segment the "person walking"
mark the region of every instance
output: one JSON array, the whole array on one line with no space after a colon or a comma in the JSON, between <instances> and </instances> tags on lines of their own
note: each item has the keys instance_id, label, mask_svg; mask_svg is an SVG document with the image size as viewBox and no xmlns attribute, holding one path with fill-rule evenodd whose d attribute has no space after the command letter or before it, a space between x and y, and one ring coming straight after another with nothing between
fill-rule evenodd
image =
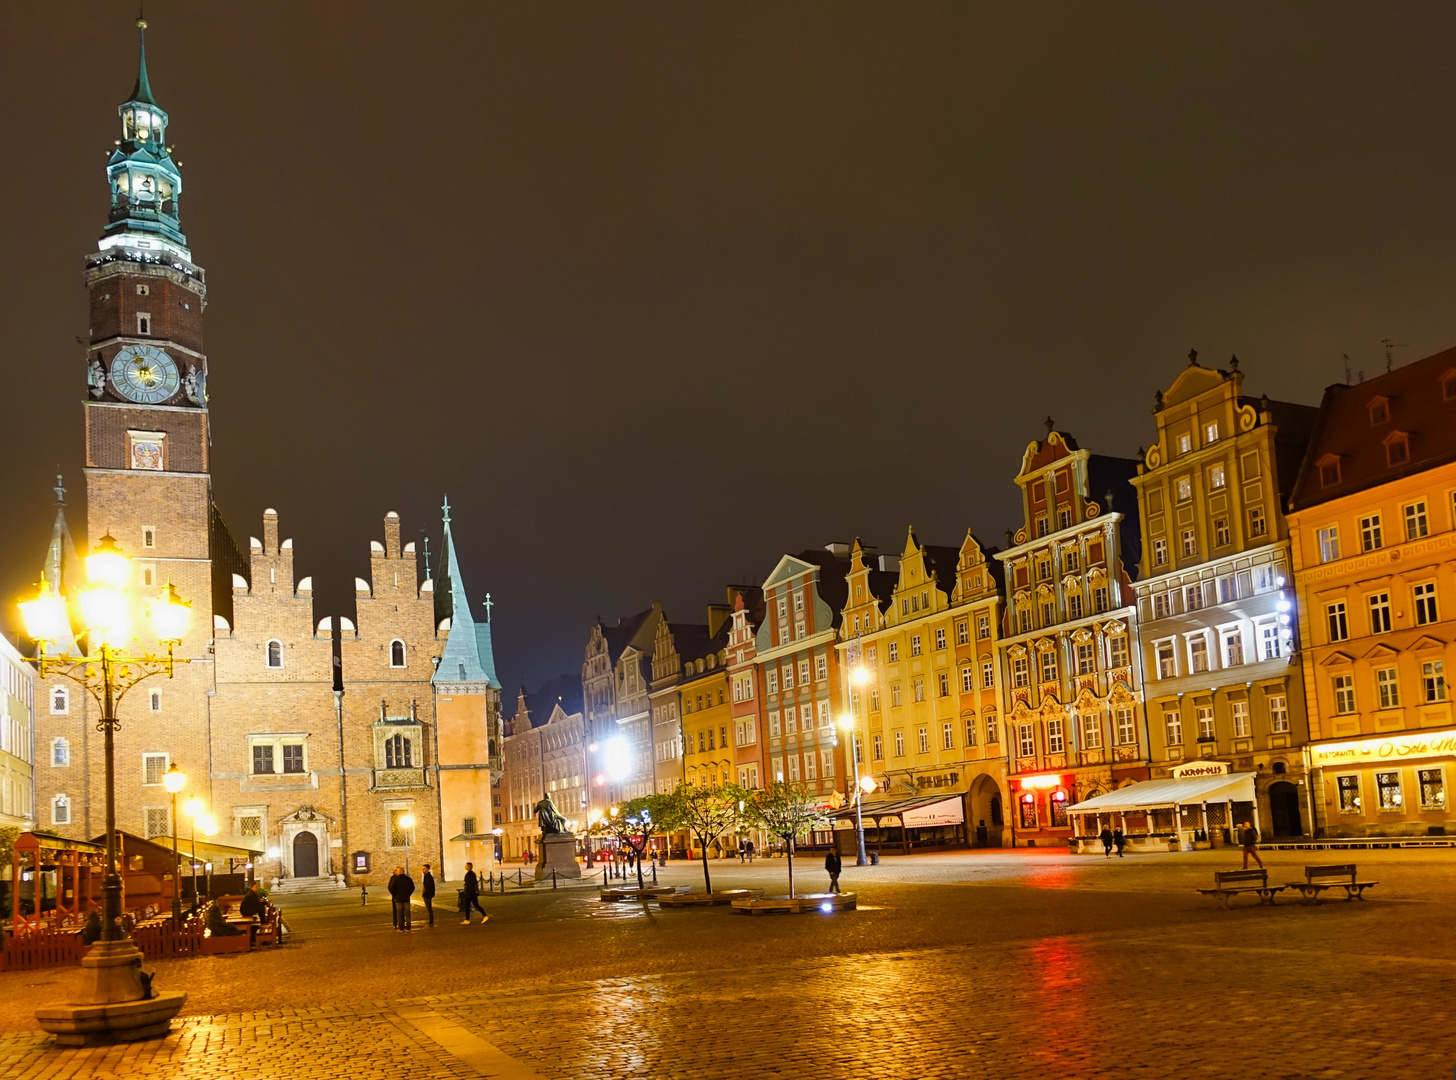
<instances>
[{"instance_id":1,"label":"person walking","mask_svg":"<svg viewBox=\"0 0 1456 1080\"><path fill-rule=\"evenodd\" d=\"M1257 830L1248 822L1240 824L1239 833L1239 839L1242 846L1243 856L1243 863L1242 868L1246 870L1249 868L1249 858L1253 858L1260 868L1265 868L1258 853L1257 848L1259 837Z\"/></svg>"},{"instance_id":2,"label":"person walking","mask_svg":"<svg viewBox=\"0 0 1456 1080\"><path fill-rule=\"evenodd\" d=\"M423 869L421 883L421 891L422 899L428 915L428 925L432 928L434 924L433 915L433 901L436 891L435 881L431 871L431 864L425 864Z\"/></svg>"},{"instance_id":3,"label":"person walking","mask_svg":"<svg viewBox=\"0 0 1456 1080\"><path fill-rule=\"evenodd\" d=\"M830 878L830 891L837 894L841 892L839 885L839 879L842 869L842 861L838 851L831 847L825 858L825 868Z\"/></svg>"},{"instance_id":4,"label":"person walking","mask_svg":"<svg viewBox=\"0 0 1456 1080\"><path fill-rule=\"evenodd\" d=\"M467 861L463 884L463 895L462 900L464 907L462 925L471 925L471 908L479 911L482 917L481 925L488 921L489 917L480 904L478 897L478 878L473 869L473 864Z\"/></svg>"},{"instance_id":5,"label":"person walking","mask_svg":"<svg viewBox=\"0 0 1456 1080\"><path fill-rule=\"evenodd\" d=\"M746 847L749 863L752 864L754 860L756 852L756 844L750 839L746 841Z\"/></svg>"},{"instance_id":6,"label":"person walking","mask_svg":"<svg viewBox=\"0 0 1456 1080\"><path fill-rule=\"evenodd\" d=\"M400 929L399 918L399 909L396 901L397 879L402 874L402 867L395 867L392 871L386 885L386 891L390 897L391 905L392 928L396 930Z\"/></svg>"},{"instance_id":7,"label":"person walking","mask_svg":"<svg viewBox=\"0 0 1456 1080\"><path fill-rule=\"evenodd\" d=\"M1113 843L1119 858L1124 858L1124 849L1126 841L1126 837L1121 827L1113 830Z\"/></svg>"},{"instance_id":8,"label":"person walking","mask_svg":"<svg viewBox=\"0 0 1456 1080\"><path fill-rule=\"evenodd\" d=\"M396 867L396 874L391 880L390 890L395 912L395 929L406 932L411 930L411 898L415 890L415 883L402 867Z\"/></svg>"},{"instance_id":9,"label":"person walking","mask_svg":"<svg viewBox=\"0 0 1456 1080\"><path fill-rule=\"evenodd\" d=\"M1114 842L1114 836L1110 828L1104 825L1099 835L1101 841L1104 848L1104 856L1110 858Z\"/></svg>"}]
</instances>

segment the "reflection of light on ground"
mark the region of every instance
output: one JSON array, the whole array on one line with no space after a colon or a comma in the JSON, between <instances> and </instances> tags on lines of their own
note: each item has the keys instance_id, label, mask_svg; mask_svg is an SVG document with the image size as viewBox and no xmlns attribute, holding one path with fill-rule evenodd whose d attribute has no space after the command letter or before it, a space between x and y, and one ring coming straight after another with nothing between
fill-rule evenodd
<instances>
[{"instance_id":1,"label":"reflection of light on ground","mask_svg":"<svg viewBox=\"0 0 1456 1080\"><path fill-rule=\"evenodd\" d=\"M1031 887L1049 889L1058 889L1071 887L1074 883L1076 875L1072 867L1060 865L1037 867L1027 876L1025 883Z\"/></svg>"},{"instance_id":2,"label":"reflection of light on ground","mask_svg":"<svg viewBox=\"0 0 1456 1080\"><path fill-rule=\"evenodd\" d=\"M1030 949L1031 971L1029 976L1035 1012L1040 1019L1032 1025L1037 1034L1033 1044L1037 1055L1047 1059L1048 1068L1064 1066L1071 1056L1086 1050L1086 1033L1078 1022L1087 1010L1087 959L1082 946L1075 938L1060 938L1043 941Z\"/></svg>"}]
</instances>

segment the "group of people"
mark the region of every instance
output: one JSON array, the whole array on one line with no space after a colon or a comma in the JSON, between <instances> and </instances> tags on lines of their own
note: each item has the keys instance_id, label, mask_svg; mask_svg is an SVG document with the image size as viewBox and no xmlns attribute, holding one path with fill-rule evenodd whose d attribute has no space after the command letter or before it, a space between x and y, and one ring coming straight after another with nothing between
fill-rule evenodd
<instances>
[{"instance_id":1,"label":"group of people","mask_svg":"<svg viewBox=\"0 0 1456 1080\"><path fill-rule=\"evenodd\" d=\"M1115 847L1118 858L1124 857L1124 849L1126 842L1125 834L1120 827L1114 830L1104 825L1099 836L1104 848L1104 857L1110 857Z\"/></svg>"},{"instance_id":2,"label":"group of people","mask_svg":"<svg viewBox=\"0 0 1456 1080\"><path fill-rule=\"evenodd\" d=\"M393 927L396 931L409 932L412 928L412 899L417 885L405 867L396 865L386 887L391 899ZM460 909L463 916L462 925L471 925L471 911L477 911L481 914L480 926L489 919L479 900L479 881L471 863L466 863L463 885L460 895ZM425 864L421 873L420 892L430 928L434 926L433 900L436 894L436 883L430 864Z\"/></svg>"}]
</instances>

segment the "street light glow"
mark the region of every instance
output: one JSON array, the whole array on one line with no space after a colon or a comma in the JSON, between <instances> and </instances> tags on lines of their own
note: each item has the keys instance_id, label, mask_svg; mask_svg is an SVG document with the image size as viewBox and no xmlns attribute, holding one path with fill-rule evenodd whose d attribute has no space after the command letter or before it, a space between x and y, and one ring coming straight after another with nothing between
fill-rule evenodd
<instances>
[{"instance_id":1,"label":"street light glow","mask_svg":"<svg viewBox=\"0 0 1456 1080\"><path fill-rule=\"evenodd\" d=\"M854 725L854 719L852 715L848 713L843 713L838 717L837 724L840 729L846 732L851 731Z\"/></svg>"},{"instance_id":2,"label":"street light glow","mask_svg":"<svg viewBox=\"0 0 1456 1080\"><path fill-rule=\"evenodd\" d=\"M103 536L95 549L85 560L87 580L91 585L102 585L118 591L126 588L130 580L131 561L121 550L112 536L108 533Z\"/></svg>"},{"instance_id":3,"label":"street light glow","mask_svg":"<svg viewBox=\"0 0 1456 1080\"><path fill-rule=\"evenodd\" d=\"M617 736L607 741L603 747L603 762L606 773L613 781L620 781L628 777L632 771L631 749L625 737Z\"/></svg>"},{"instance_id":4,"label":"street light glow","mask_svg":"<svg viewBox=\"0 0 1456 1080\"><path fill-rule=\"evenodd\" d=\"M186 776L178 767L176 763L172 763L164 775L164 784L167 791L174 795L181 791L186 782Z\"/></svg>"}]
</instances>

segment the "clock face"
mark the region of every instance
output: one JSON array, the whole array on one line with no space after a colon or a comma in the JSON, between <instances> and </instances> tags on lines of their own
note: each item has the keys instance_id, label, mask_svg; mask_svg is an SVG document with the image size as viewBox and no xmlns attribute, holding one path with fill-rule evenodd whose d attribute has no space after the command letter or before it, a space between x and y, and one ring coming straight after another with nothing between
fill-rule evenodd
<instances>
[{"instance_id":1,"label":"clock face","mask_svg":"<svg viewBox=\"0 0 1456 1080\"><path fill-rule=\"evenodd\" d=\"M112 360L110 373L112 382L119 394L132 402L153 404L167 401L177 392L180 383L177 365L165 351L151 345L130 345L121 349Z\"/></svg>"}]
</instances>

